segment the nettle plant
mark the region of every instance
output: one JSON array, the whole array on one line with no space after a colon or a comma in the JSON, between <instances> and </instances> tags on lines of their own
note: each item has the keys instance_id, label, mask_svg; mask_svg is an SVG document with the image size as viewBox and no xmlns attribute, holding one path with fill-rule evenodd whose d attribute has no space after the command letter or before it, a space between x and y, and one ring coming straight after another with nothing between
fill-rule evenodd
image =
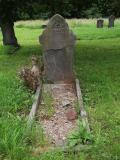
<instances>
[{"instance_id":1,"label":"nettle plant","mask_svg":"<svg viewBox=\"0 0 120 160\"><path fill-rule=\"evenodd\" d=\"M85 124L84 126L83 123L79 120L78 119L77 125L77 129L72 132L68 137L68 145L71 147L73 147L80 144L91 144L93 141L93 135L89 132L87 132Z\"/></svg>"}]
</instances>

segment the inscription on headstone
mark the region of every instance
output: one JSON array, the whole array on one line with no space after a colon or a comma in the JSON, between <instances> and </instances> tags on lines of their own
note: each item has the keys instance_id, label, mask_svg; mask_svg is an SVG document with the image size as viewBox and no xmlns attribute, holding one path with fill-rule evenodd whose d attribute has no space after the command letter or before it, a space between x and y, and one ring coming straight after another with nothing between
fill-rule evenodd
<instances>
[{"instance_id":1,"label":"inscription on headstone","mask_svg":"<svg viewBox=\"0 0 120 160\"><path fill-rule=\"evenodd\" d=\"M40 42L42 46L43 52L44 67L45 73L45 78L46 78L48 82L54 83L63 82L70 82L74 81L73 65L73 61L74 47L76 38L74 34L69 29L68 25L65 20L61 15L55 14L50 20L46 28L43 33L40 37Z\"/></svg>"},{"instance_id":2,"label":"inscription on headstone","mask_svg":"<svg viewBox=\"0 0 120 160\"><path fill-rule=\"evenodd\" d=\"M114 27L115 16L113 15L112 14L109 18L109 22L108 26L109 28Z\"/></svg>"},{"instance_id":3,"label":"inscription on headstone","mask_svg":"<svg viewBox=\"0 0 120 160\"><path fill-rule=\"evenodd\" d=\"M104 20L100 19L98 19L97 22L97 28L103 28L104 22Z\"/></svg>"}]
</instances>

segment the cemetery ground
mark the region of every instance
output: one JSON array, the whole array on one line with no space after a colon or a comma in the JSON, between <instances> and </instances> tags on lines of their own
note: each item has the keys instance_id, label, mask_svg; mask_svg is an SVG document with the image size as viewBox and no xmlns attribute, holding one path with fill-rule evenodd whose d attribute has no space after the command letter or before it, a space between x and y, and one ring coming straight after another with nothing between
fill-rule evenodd
<instances>
[{"instance_id":1,"label":"cemetery ground","mask_svg":"<svg viewBox=\"0 0 120 160\"><path fill-rule=\"evenodd\" d=\"M78 40L76 44L75 53L74 68L76 76L80 81L82 90L85 108L88 113L88 117L93 138L93 144L76 153L70 152L66 153L57 150L46 152L44 152L48 143L44 136L42 129L39 124L35 122L31 131L26 129L26 116L29 112L33 101L33 94L26 89L19 80L18 73L23 66L30 65L30 58L32 54L39 56L42 54L41 48L39 44L38 37L42 32L43 30L39 25L45 23L41 21L17 22L15 29L18 40L22 47L16 54L9 54L9 50L10 48L2 46L2 37L0 33L0 107L0 159L13 160L46 160L50 159L57 160L74 160L72 159L81 160L120 160L120 95L120 70L119 72L120 64L120 20L116 20L115 28L109 29L107 26L107 22L105 22L105 27L102 29L97 29L95 24L96 20L69 20L70 27L76 35ZM77 136L78 141L80 141L82 134L82 133Z\"/></svg>"}]
</instances>

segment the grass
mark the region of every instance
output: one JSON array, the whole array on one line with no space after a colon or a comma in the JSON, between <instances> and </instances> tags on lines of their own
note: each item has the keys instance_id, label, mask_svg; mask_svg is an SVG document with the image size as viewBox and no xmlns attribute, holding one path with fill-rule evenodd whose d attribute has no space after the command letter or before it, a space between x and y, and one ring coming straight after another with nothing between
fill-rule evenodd
<instances>
[{"instance_id":1,"label":"grass","mask_svg":"<svg viewBox=\"0 0 120 160\"><path fill-rule=\"evenodd\" d=\"M105 21L105 27L102 29L97 29L95 25L95 20L78 20L68 20L71 28L80 40L76 42L74 66L76 76L79 78L81 85L85 107L88 112L90 125L94 139L94 142L89 150L85 150L75 154L71 153L65 154L62 152L57 150L39 155L33 156L32 151L33 149L45 144L44 136L40 127L40 134L43 138L38 142L35 135L37 134L36 129L29 135L25 132L26 125L25 118L19 117L20 113L30 109L32 101L32 94L28 92L26 88L22 86L17 75L22 66L30 64L29 60L32 54L41 55L41 47L38 38L43 31L39 25L38 21L33 21L32 24L27 22L22 22L22 27L20 22L16 22L16 35L22 47L17 53L18 54L10 55L6 54L6 51L2 45L0 47L0 151L1 159L14 160L46 160L50 159L61 160L73 160L71 159L80 160L119 160L120 158L120 119L120 74L119 70L120 66L120 23L118 19L116 22L116 28L108 29ZM2 44L2 37L0 34L0 44ZM31 27L33 23L35 27Z\"/></svg>"},{"instance_id":2,"label":"grass","mask_svg":"<svg viewBox=\"0 0 120 160\"><path fill-rule=\"evenodd\" d=\"M27 157L31 156L32 152L31 148L34 148L40 145L42 145L46 143L44 139L44 135L43 134L42 129L39 124L39 135L37 134L38 130L35 126L33 130L32 130L27 133L26 124L27 119L24 117L29 113L32 103L33 98L33 94L26 89L23 85L18 76L20 71L22 67L26 65L29 66L30 64L30 59L33 54L35 55L39 53L40 52L41 54L39 43L37 43L37 35L35 40L34 34L30 36L28 30L23 29L21 34L18 30L17 33L18 39L20 39L20 43L22 46L21 50L20 50L14 54L13 55L7 54L9 49L5 47L5 49L2 45L2 37L0 33L0 89L0 155L1 155L0 159L15 160L22 160ZM23 35L27 32L26 36ZM38 143L38 140L35 139L40 139Z\"/></svg>"},{"instance_id":3,"label":"grass","mask_svg":"<svg viewBox=\"0 0 120 160\"><path fill-rule=\"evenodd\" d=\"M41 118L50 118L55 112L54 104L54 100L50 92L44 92L43 95L42 100L43 98L43 103L44 103L42 107L41 105L42 109L41 108L42 113Z\"/></svg>"}]
</instances>

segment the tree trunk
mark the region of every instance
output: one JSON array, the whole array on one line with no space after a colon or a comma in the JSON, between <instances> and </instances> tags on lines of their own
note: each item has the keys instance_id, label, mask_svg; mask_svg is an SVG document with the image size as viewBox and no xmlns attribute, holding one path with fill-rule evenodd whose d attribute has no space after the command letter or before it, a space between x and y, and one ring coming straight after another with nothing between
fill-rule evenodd
<instances>
[{"instance_id":1,"label":"tree trunk","mask_svg":"<svg viewBox=\"0 0 120 160\"><path fill-rule=\"evenodd\" d=\"M14 27L14 23L12 22L8 22L3 24L1 23L0 27L1 25L1 29L3 37L3 44L5 45L9 45L17 47L19 47L19 45L17 41L17 38L15 36Z\"/></svg>"}]
</instances>

